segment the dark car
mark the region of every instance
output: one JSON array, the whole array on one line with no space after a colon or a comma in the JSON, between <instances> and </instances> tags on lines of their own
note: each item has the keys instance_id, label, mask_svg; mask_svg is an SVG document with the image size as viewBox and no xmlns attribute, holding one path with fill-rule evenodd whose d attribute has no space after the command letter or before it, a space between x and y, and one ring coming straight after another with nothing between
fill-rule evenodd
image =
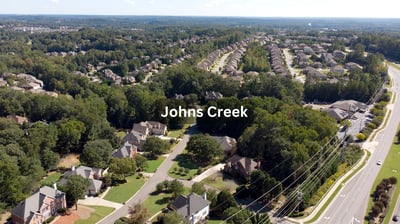
<instances>
[{"instance_id":1,"label":"dark car","mask_svg":"<svg viewBox=\"0 0 400 224\"><path fill-rule=\"evenodd\" d=\"M399 219L400 218L399 215L394 215L392 219L394 222L397 222Z\"/></svg>"}]
</instances>

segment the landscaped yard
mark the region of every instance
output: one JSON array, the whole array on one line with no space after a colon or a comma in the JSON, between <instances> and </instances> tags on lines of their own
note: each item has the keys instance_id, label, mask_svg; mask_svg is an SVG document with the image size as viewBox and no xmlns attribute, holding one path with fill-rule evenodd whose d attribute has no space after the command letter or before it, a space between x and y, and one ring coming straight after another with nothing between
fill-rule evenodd
<instances>
[{"instance_id":1,"label":"landscaped yard","mask_svg":"<svg viewBox=\"0 0 400 224\"><path fill-rule=\"evenodd\" d=\"M170 201L172 194L161 193L159 194L153 194L148 197L143 203L144 207L148 209L151 215L153 215L160 211L167 206Z\"/></svg>"},{"instance_id":2,"label":"landscaped yard","mask_svg":"<svg viewBox=\"0 0 400 224\"><path fill-rule=\"evenodd\" d=\"M200 182L204 183L204 184L222 191L223 190L227 190L231 192L234 192L239 185L233 178L227 175L220 172L217 173L212 175L208 177L202 181Z\"/></svg>"},{"instance_id":3,"label":"landscaped yard","mask_svg":"<svg viewBox=\"0 0 400 224\"><path fill-rule=\"evenodd\" d=\"M144 170L145 171L143 172L154 173L161 164L165 159L165 157L161 156L159 156L157 160L147 160L148 167Z\"/></svg>"},{"instance_id":4,"label":"landscaped yard","mask_svg":"<svg viewBox=\"0 0 400 224\"><path fill-rule=\"evenodd\" d=\"M41 180L41 185L43 186L47 185L45 186L51 186L51 185L59 180L62 174L59 172L54 172L50 174L46 177L47 178Z\"/></svg>"},{"instance_id":5,"label":"landscaped yard","mask_svg":"<svg viewBox=\"0 0 400 224\"><path fill-rule=\"evenodd\" d=\"M187 129L191 124L185 124L183 128L181 129L173 130L169 130L168 133L168 137L171 137L176 138L180 137L185 133Z\"/></svg>"},{"instance_id":6,"label":"landscaped yard","mask_svg":"<svg viewBox=\"0 0 400 224\"><path fill-rule=\"evenodd\" d=\"M394 208L400 193L400 163L398 162L400 159L400 144L393 144L385 160L382 165L381 169L375 181L371 190L371 194L375 191L376 187L384 178L388 178L393 176L397 178L397 184L392 198L389 206L389 210L384 221L385 224L390 222ZM371 209L373 202L371 197L368 204L368 208L367 215L371 210Z\"/></svg>"},{"instance_id":7,"label":"landscaped yard","mask_svg":"<svg viewBox=\"0 0 400 224\"><path fill-rule=\"evenodd\" d=\"M95 223L99 221L106 216L111 213L114 209L114 208L107 207L101 206L88 206L94 209L95 210L91 213L89 218L87 219L82 219L75 222L75 224L91 224Z\"/></svg>"},{"instance_id":8,"label":"landscaped yard","mask_svg":"<svg viewBox=\"0 0 400 224\"><path fill-rule=\"evenodd\" d=\"M169 171L169 176L170 176L177 179L181 179L188 180L193 178L197 173L198 168L199 166L191 161L191 156L185 153L184 153L179 155L178 156L176 160L177 160L171 167Z\"/></svg>"},{"instance_id":9,"label":"landscaped yard","mask_svg":"<svg viewBox=\"0 0 400 224\"><path fill-rule=\"evenodd\" d=\"M112 187L104 198L106 200L112 201L114 202L121 203L125 202L135 194L141 187L145 182L145 180L141 178L140 179L136 179L137 175L136 175L125 178L127 179L127 183L114 187Z\"/></svg>"},{"instance_id":10,"label":"landscaped yard","mask_svg":"<svg viewBox=\"0 0 400 224\"><path fill-rule=\"evenodd\" d=\"M213 219L209 220L208 219L207 224L225 224L226 222L222 220L211 220Z\"/></svg>"}]
</instances>

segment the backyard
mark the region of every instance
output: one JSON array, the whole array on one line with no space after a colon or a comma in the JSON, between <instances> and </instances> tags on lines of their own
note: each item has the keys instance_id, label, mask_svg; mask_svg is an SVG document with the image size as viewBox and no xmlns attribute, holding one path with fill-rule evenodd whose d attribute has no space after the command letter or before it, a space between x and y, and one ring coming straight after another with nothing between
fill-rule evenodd
<instances>
[{"instance_id":1,"label":"backyard","mask_svg":"<svg viewBox=\"0 0 400 224\"><path fill-rule=\"evenodd\" d=\"M50 174L49 172L45 178L41 180L41 186L51 186L53 183L58 182L62 174L60 173L62 172L50 172Z\"/></svg>"},{"instance_id":2,"label":"backyard","mask_svg":"<svg viewBox=\"0 0 400 224\"><path fill-rule=\"evenodd\" d=\"M144 170L144 172L151 173L157 172L156 171L157 169L165 159L165 157L164 156L160 156L155 160L147 160L147 166Z\"/></svg>"},{"instance_id":3,"label":"backyard","mask_svg":"<svg viewBox=\"0 0 400 224\"><path fill-rule=\"evenodd\" d=\"M146 181L142 178L137 179L137 174L126 178L127 182L118 186L112 187L108 192L104 199L107 200L119 203L123 203L125 202L135 194L142 186L145 182Z\"/></svg>"},{"instance_id":4,"label":"backyard","mask_svg":"<svg viewBox=\"0 0 400 224\"><path fill-rule=\"evenodd\" d=\"M227 190L231 192L234 192L239 185L239 183L230 176L222 173L220 172L217 173L212 175L201 181L203 184L219 190L221 191L223 190Z\"/></svg>"}]
</instances>

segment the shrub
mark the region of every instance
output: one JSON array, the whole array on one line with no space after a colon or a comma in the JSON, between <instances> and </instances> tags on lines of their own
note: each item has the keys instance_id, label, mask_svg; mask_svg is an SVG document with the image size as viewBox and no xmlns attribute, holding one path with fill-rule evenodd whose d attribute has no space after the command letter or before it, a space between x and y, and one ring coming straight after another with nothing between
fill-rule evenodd
<instances>
[{"instance_id":1,"label":"shrub","mask_svg":"<svg viewBox=\"0 0 400 224\"><path fill-rule=\"evenodd\" d=\"M377 128L376 124L372 123L368 123L367 126L368 127L372 129L376 129Z\"/></svg>"},{"instance_id":2,"label":"shrub","mask_svg":"<svg viewBox=\"0 0 400 224\"><path fill-rule=\"evenodd\" d=\"M359 141L365 141L366 139L366 138L365 134L361 133L357 134L356 136Z\"/></svg>"}]
</instances>

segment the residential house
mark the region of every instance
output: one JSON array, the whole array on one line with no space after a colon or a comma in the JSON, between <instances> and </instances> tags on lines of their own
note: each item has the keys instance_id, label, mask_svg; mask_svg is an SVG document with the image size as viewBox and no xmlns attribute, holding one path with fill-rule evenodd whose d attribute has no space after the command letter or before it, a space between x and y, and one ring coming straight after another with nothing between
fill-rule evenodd
<instances>
[{"instance_id":1,"label":"residential house","mask_svg":"<svg viewBox=\"0 0 400 224\"><path fill-rule=\"evenodd\" d=\"M24 123L28 123L29 121L27 120L29 119L23 116L13 115L8 115L7 118L12 120L19 124L19 125L23 125Z\"/></svg>"},{"instance_id":2,"label":"residential house","mask_svg":"<svg viewBox=\"0 0 400 224\"><path fill-rule=\"evenodd\" d=\"M129 141L126 141L121 147L113 151L112 156L112 157L121 159L124 158L133 158L136 153L137 155L138 150L138 146L135 145L130 143Z\"/></svg>"},{"instance_id":3,"label":"residential house","mask_svg":"<svg viewBox=\"0 0 400 224\"><path fill-rule=\"evenodd\" d=\"M207 200L206 193L203 194L203 196L200 196L195 193L192 193L186 196L182 195L181 195L172 203L170 207L174 210L179 214L180 214L187 220L189 224L195 224L206 220L206 219L209 214L209 210L210 202Z\"/></svg>"},{"instance_id":4,"label":"residential house","mask_svg":"<svg viewBox=\"0 0 400 224\"><path fill-rule=\"evenodd\" d=\"M328 115L335 119L336 119L337 122L340 122L349 117L349 113L347 111L337 108L328 108L324 110L322 110L328 113Z\"/></svg>"},{"instance_id":5,"label":"residential house","mask_svg":"<svg viewBox=\"0 0 400 224\"><path fill-rule=\"evenodd\" d=\"M358 101L352 100L344 100L340 101L337 101L331 105L331 108L338 108L346 111L349 113L354 113L358 111L360 111L362 112L366 110L367 106L366 104Z\"/></svg>"},{"instance_id":6,"label":"residential house","mask_svg":"<svg viewBox=\"0 0 400 224\"><path fill-rule=\"evenodd\" d=\"M255 170L260 168L260 164L256 162L252 159L247 157L242 157L238 155L235 155L228 159L224 168L224 171L232 175L233 176L238 176L246 180L250 178L251 173Z\"/></svg>"},{"instance_id":7,"label":"residential house","mask_svg":"<svg viewBox=\"0 0 400 224\"><path fill-rule=\"evenodd\" d=\"M147 136L152 135L166 135L167 133L167 127L166 125L156 121L144 121L146 122L134 123L132 131L134 131L140 133Z\"/></svg>"},{"instance_id":8,"label":"residential house","mask_svg":"<svg viewBox=\"0 0 400 224\"><path fill-rule=\"evenodd\" d=\"M237 147L236 143L237 145L236 139L232 138L228 136L211 136L216 140L217 140L223 150L224 154L230 156L234 155L236 153Z\"/></svg>"},{"instance_id":9,"label":"residential house","mask_svg":"<svg viewBox=\"0 0 400 224\"><path fill-rule=\"evenodd\" d=\"M220 92L210 91L206 91L205 95L205 99L206 101L217 100L223 98L223 96Z\"/></svg>"},{"instance_id":10,"label":"residential house","mask_svg":"<svg viewBox=\"0 0 400 224\"><path fill-rule=\"evenodd\" d=\"M55 184L53 188L46 186L39 189L39 191L33 194L13 208L11 212L12 216L11 220L13 224L39 224L43 223L52 216L57 215L57 211L62 208L66 208L66 202L65 193L61 191L57 190L57 186Z\"/></svg>"},{"instance_id":11,"label":"residential house","mask_svg":"<svg viewBox=\"0 0 400 224\"><path fill-rule=\"evenodd\" d=\"M362 70L363 68L362 66L356 63L353 62L349 62L345 64L345 68L351 71L358 70Z\"/></svg>"},{"instance_id":12,"label":"residential house","mask_svg":"<svg viewBox=\"0 0 400 224\"><path fill-rule=\"evenodd\" d=\"M93 168L85 166L80 166L76 168L73 166L70 171L65 172L62 177L59 183L61 185L65 185L67 182L68 178L72 175L79 175L89 180L90 185L88 190L87 195L95 195L99 193L102 187L103 183L100 179L102 178L104 173L103 169L97 168Z\"/></svg>"},{"instance_id":13,"label":"residential house","mask_svg":"<svg viewBox=\"0 0 400 224\"><path fill-rule=\"evenodd\" d=\"M342 75L346 72L345 71L344 69L341 65L338 65L331 67L330 70L333 74L334 73Z\"/></svg>"}]
</instances>

